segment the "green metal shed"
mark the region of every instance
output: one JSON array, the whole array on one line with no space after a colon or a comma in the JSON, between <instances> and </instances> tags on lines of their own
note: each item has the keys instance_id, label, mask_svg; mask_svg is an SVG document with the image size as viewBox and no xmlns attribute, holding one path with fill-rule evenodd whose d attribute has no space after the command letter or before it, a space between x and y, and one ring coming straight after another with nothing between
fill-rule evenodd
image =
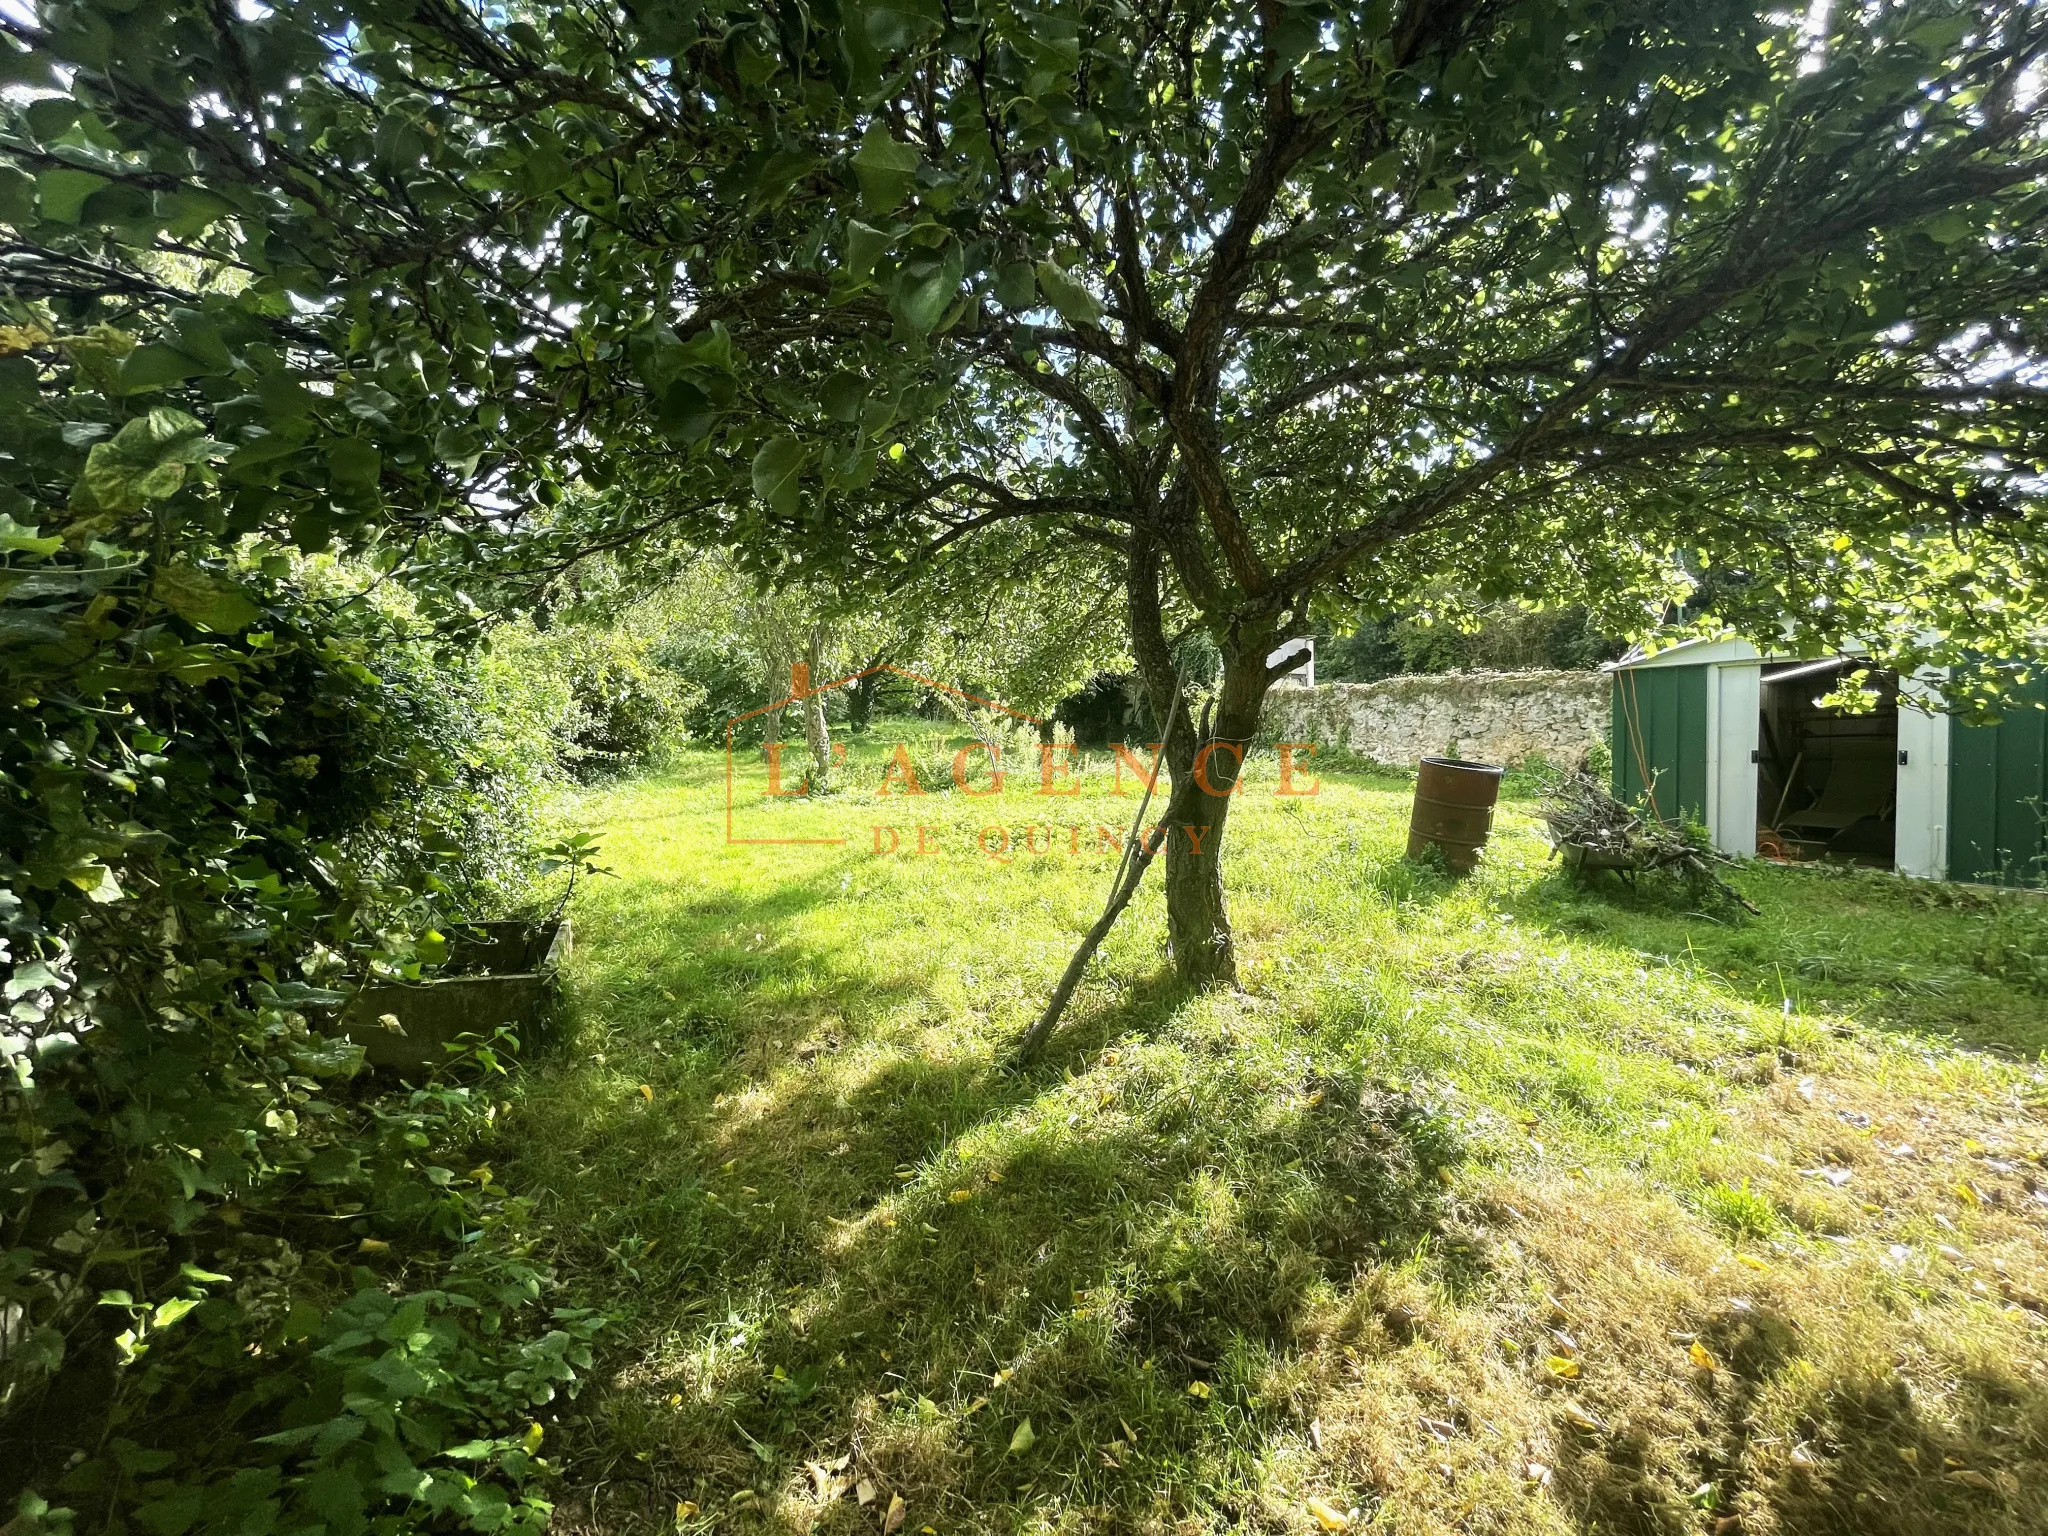
<instances>
[{"instance_id":1,"label":"green metal shed","mask_svg":"<svg viewBox=\"0 0 2048 1536\"><path fill-rule=\"evenodd\" d=\"M2017 884L2048 884L2048 679L2036 679L2015 698L2000 723L1974 726L1927 708L1941 679L1938 672L1894 680L1880 712L1855 716L1823 710L1811 696L1828 690L1827 676L1855 663L1853 656L1810 658L1765 654L1743 640L1695 640L1613 663L1612 784L1618 798L1645 805L1666 821L1703 822L1718 849L1735 856L1752 856L1763 845L1839 848L1913 876Z\"/></svg>"}]
</instances>

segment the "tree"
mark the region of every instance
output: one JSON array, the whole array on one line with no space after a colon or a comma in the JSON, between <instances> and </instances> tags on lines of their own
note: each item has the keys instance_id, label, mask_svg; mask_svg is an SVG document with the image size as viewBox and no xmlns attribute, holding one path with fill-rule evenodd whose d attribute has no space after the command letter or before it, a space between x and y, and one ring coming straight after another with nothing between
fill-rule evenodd
<instances>
[{"instance_id":1,"label":"tree","mask_svg":"<svg viewBox=\"0 0 2048 1536\"><path fill-rule=\"evenodd\" d=\"M759 573L833 582L894 576L1004 537L1106 562L1169 749L1167 908L1176 968L1191 982L1234 974L1220 860L1240 752L1256 730L1275 644L1315 611L1384 608L1436 582L1480 596L1589 600L1639 627L1708 573L1724 621L1817 644L1857 636L1901 664L2021 651L2041 573L2045 10L2031 0L1906 0L1791 19L1731 0L1442 0L831 7L667 4L499 10L363 1L235 17L215 6L72 5L0 26L64 68L75 103L18 112L9 154L35 177L36 238L10 261L52 305L116 287L147 305L163 285L44 230L157 223L152 251L230 263L261 301L235 307L279 358L321 358L355 423L321 403L307 414L351 436L316 459L249 407L229 469L261 487L236 503L246 525L417 542L418 557L473 581L494 544L513 543L524 571L665 537L728 543ZM135 365L134 388L225 389L202 328ZM1214 640L1224 674L1202 719L1176 693L1173 642L1192 629ZM567 473L599 489L597 519L549 510Z\"/></svg>"},{"instance_id":2,"label":"tree","mask_svg":"<svg viewBox=\"0 0 2048 1536\"><path fill-rule=\"evenodd\" d=\"M749 359L739 393L778 428L742 446L753 497L714 499L738 468L728 442L636 483L767 561L896 564L938 557L1003 525L1099 548L1118 564L1131 643L1169 742L1167 918L1178 971L1195 982L1234 974L1219 856L1243 748L1255 733L1278 645L1315 606L1379 605L1452 579L1487 597L1580 598L1643 627L1704 570L1733 570L1717 612L1750 632L1821 645L1863 635L1903 664L2023 647L2040 573L2041 372L2042 58L2048 18L2038 6L1915 3L1794 24L1741 5L1414 4L1091 6L868 26L891 66L863 104L778 120L779 142L811 168L786 200L810 234L740 282L682 282L673 301L683 347L728 334ZM1211 712L1196 721L1176 689L1172 640L1189 625L1212 636L1225 663Z\"/></svg>"}]
</instances>

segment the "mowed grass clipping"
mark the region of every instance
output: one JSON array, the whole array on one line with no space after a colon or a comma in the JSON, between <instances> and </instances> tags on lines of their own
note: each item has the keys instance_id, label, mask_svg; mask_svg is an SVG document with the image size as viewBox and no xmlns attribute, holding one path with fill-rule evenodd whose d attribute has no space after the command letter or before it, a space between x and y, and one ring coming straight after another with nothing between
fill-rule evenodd
<instances>
[{"instance_id":1,"label":"mowed grass clipping","mask_svg":"<svg viewBox=\"0 0 2048 1536\"><path fill-rule=\"evenodd\" d=\"M569 1038L516 1078L508 1178L538 1202L547 1252L578 1301L615 1313L602 1374L549 1432L571 1471L558 1520L569 1531L1224 1531L1976 1533L2039 1531L2048 1499L2048 1229L2042 997L1978 970L2009 901L1871 875L1747 868L1735 878L1764 914L1738 923L1650 891L1578 891L1549 862L1527 799L1508 798L1480 873L1456 882L1402 861L1410 784L1395 775L1321 769L1318 795L1282 799L1270 755L1254 760L1226 853L1243 989L1185 997L1167 979L1156 877L1104 948L1045 1058L1023 1073L1004 1064L1102 900L1116 855L1094 829L1127 826L1138 801L1095 753L1071 798L1042 797L1034 764L994 795L874 796L888 742L909 735L927 780L949 754L926 727L886 725L857 746L832 795L765 803L758 753L735 772L735 834L847 841L728 844L724 758L695 753L671 774L585 796L570 817L599 831L615 874L578 892Z\"/></svg>"}]
</instances>

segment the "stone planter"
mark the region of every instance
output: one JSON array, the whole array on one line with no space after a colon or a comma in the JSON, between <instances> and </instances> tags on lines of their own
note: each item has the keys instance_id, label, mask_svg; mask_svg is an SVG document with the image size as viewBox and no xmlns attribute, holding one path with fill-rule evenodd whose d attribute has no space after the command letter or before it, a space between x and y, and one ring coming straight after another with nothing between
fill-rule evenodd
<instances>
[{"instance_id":1,"label":"stone planter","mask_svg":"<svg viewBox=\"0 0 2048 1536\"><path fill-rule=\"evenodd\" d=\"M559 992L559 968L571 949L572 935L568 918L546 923L506 921L464 925L451 935L447 959L439 975L419 983L377 982L362 989L344 1009L340 1021L342 1032L365 1047L365 1060L373 1067L409 1069L431 1066L448 1058L448 1047L467 1034L487 1041L503 1027L529 1046L550 1023Z\"/></svg>"}]
</instances>

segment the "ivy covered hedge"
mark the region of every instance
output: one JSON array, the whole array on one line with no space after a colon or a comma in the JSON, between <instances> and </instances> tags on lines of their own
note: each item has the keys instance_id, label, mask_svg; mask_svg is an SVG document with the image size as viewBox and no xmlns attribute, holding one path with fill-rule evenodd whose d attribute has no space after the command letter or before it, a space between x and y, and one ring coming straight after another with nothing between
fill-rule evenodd
<instances>
[{"instance_id":1,"label":"ivy covered hedge","mask_svg":"<svg viewBox=\"0 0 2048 1536\"><path fill-rule=\"evenodd\" d=\"M495 738L477 665L377 606L299 583L294 560L252 562L209 534L222 447L190 413L99 393L80 358L126 341L106 326L88 340L6 360L24 423L0 520L0 948L7 1015L0 1037L0 1401L33 1526L74 1507L129 1520L151 1534L364 1528L455 1516L482 1530L538 1518L539 1412L585 1362L595 1318L549 1312L546 1274L520 1256L524 1208L492 1181L488 1048L441 1080L402 1094L370 1089L359 1073L361 1048L322 1032L348 986L367 973L417 975L454 919L503 908L528 884L534 754Z\"/></svg>"}]
</instances>

